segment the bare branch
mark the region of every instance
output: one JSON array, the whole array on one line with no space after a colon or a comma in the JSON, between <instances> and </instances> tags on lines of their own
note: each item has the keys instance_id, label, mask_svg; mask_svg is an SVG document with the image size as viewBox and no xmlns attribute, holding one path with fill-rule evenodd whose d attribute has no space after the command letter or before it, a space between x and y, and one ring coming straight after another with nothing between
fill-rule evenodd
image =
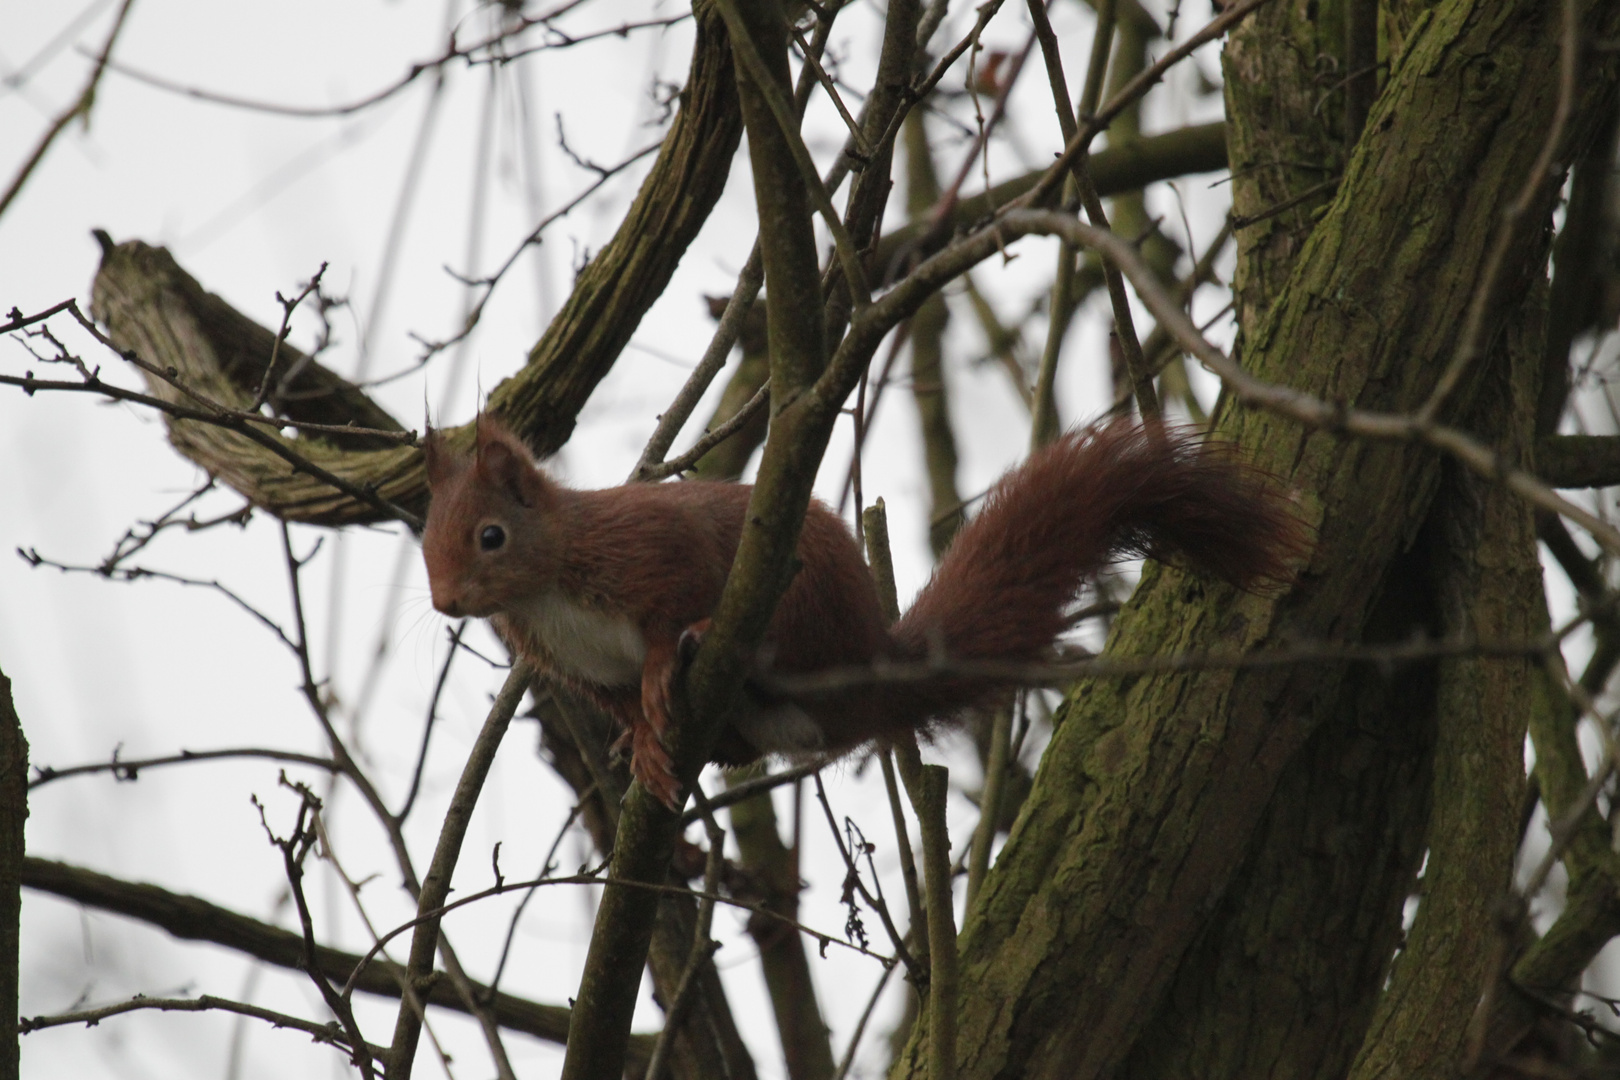
<instances>
[{"instance_id":1,"label":"bare branch","mask_svg":"<svg viewBox=\"0 0 1620 1080\"><path fill-rule=\"evenodd\" d=\"M734 7L735 0L716 0L726 15L734 47L753 84L766 103L795 162L812 201L834 239L840 265L845 275L854 305L858 308L870 302L871 291L854 242L831 201L830 195L799 133L797 112L773 78L757 46Z\"/></svg>"},{"instance_id":2,"label":"bare branch","mask_svg":"<svg viewBox=\"0 0 1620 1080\"><path fill-rule=\"evenodd\" d=\"M420 789L421 782L426 763L429 742L437 717L438 706L455 656L461 647L461 639L468 621L464 619L449 631L449 649L436 681L433 693L430 699L417 759L407 796L399 811L394 816L394 820L401 826L411 812Z\"/></svg>"},{"instance_id":3,"label":"bare branch","mask_svg":"<svg viewBox=\"0 0 1620 1080\"><path fill-rule=\"evenodd\" d=\"M39 554L35 548L18 548L16 553L33 567L49 567L65 573L88 573L121 582L132 582L147 579L167 581L185 586L207 588L222 594L277 636L282 643L296 652L297 646L278 623L249 603L238 594L217 580L201 580L138 566L132 567L79 566L57 562Z\"/></svg>"},{"instance_id":4,"label":"bare branch","mask_svg":"<svg viewBox=\"0 0 1620 1080\"><path fill-rule=\"evenodd\" d=\"M109 1017L142 1010L193 1012L224 1011L267 1021L273 1026L301 1031L311 1035L315 1042L328 1044L351 1054L355 1052L349 1045L341 1028L335 1021L322 1024L250 1004L210 995L203 995L196 998L161 998L138 995L131 999L111 1005L61 1014L37 1016L19 1020L18 1031L22 1034L57 1026L82 1023L90 1027ZM367 1051L376 1052L382 1048L366 1047Z\"/></svg>"},{"instance_id":5,"label":"bare branch","mask_svg":"<svg viewBox=\"0 0 1620 1080\"><path fill-rule=\"evenodd\" d=\"M1162 656L1126 657L1105 654L1046 664L956 660L944 656L917 663L890 663L834 668L806 674L762 676L760 681L776 693L807 697L832 694L863 686L926 683L939 679L968 676L1028 687L1063 687L1083 678L1120 678L1180 671L1247 669L1330 663L1362 663L1385 667L1465 656L1541 656L1558 645L1558 633L1543 637L1514 640L1486 640L1463 636L1435 640L1419 638L1389 646L1331 642L1303 643L1272 651L1243 653L1188 652Z\"/></svg>"},{"instance_id":6,"label":"bare branch","mask_svg":"<svg viewBox=\"0 0 1620 1080\"><path fill-rule=\"evenodd\" d=\"M709 808L716 810L731 806L757 795L813 775L827 765L821 761L810 761L787 769L738 784L721 793L708 796ZM683 814L682 825L701 820L702 810L694 807Z\"/></svg>"},{"instance_id":7,"label":"bare branch","mask_svg":"<svg viewBox=\"0 0 1620 1080\"><path fill-rule=\"evenodd\" d=\"M697 366L674 400L661 416L630 478L641 479L662 461L702 396L724 365L739 337L745 320L764 281L763 264L759 244L757 240L733 290L711 340Z\"/></svg>"},{"instance_id":8,"label":"bare branch","mask_svg":"<svg viewBox=\"0 0 1620 1080\"><path fill-rule=\"evenodd\" d=\"M498 746L534 674L527 663L518 663L509 674L472 749L445 817L432 862L423 880L418 900L419 920L415 927L407 970L408 977L415 982L430 973L439 943L439 917L435 913L444 906L467 827ZM409 1080L421 1027L419 1018L404 1008L397 1016L393 1044L386 1057L388 1077Z\"/></svg>"},{"instance_id":9,"label":"bare branch","mask_svg":"<svg viewBox=\"0 0 1620 1080\"><path fill-rule=\"evenodd\" d=\"M365 1080L375 1077L374 1057L359 1028L349 1001L336 993L329 980L320 972L316 959L316 943L312 917L302 885L304 860L318 838L314 823L322 804L308 787L300 783L289 782L283 773L280 783L301 796L293 831L287 837L278 837L269 826L264 808L255 796L250 799L259 812L261 823L272 845L281 851L284 869L300 922L302 947L301 966L316 988L327 1008L338 1018L353 1053L352 1060Z\"/></svg>"},{"instance_id":10,"label":"bare branch","mask_svg":"<svg viewBox=\"0 0 1620 1080\"><path fill-rule=\"evenodd\" d=\"M768 404L770 395L770 385L768 377L757 392L731 417L702 436L686 451L677 457L642 471L636 479L655 482L664 478L684 472L693 467L704 455L748 424L758 412Z\"/></svg>"},{"instance_id":11,"label":"bare branch","mask_svg":"<svg viewBox=\"0 0 1620 1080\"><path fill-rule=\"evenodd\" d=\"M598 178L563 205L543 218L514 248L505 261L490 276L467 283L483 287L484 292L470 308L461 328L447 339L429 341L417 335L412 335L424 348L424 353L416 363L397 372L368 381L367 386L383 385L419 370L438 353L463 340L476 328L496 288L529 248L541 242L542 235L551 225L567 216L614 177L636 162L660 149L663 144L661 140L633 152L617 164L606 167L590 166Z\"/></svg>"},{"instance_id":12,"label":"bare branch","mask_svg":"<svg viewBox=\"0 0 1620 1080\"><path fill-rule=\"evenodd\" d=\"M817 798L821 805L830 831L846 868L845 893L847 898L852 890L879 916L900 963L904 964L912 980L920 984L928 977L905 944L905 937L898 929L893 920L881 891L881 884L874 875L875 893L868 889L857 865L855 855L846 844L820 778L816 773L815 778ZM852 900L847 903L851 908L851 921L847 928L860 925L854 919ZM861 931L861 951L865 951L865 934Z\"/></svg>"},{"instance_id":13,"label":"bare branch","mask_svg":"<svg viewBox=\"0 0 1620 1080\"><path fill-rule=\"evenodd\" d=\"M87 121L93 106L102 75L110 65L110 56L134 1L125 0L120 7L112 28L101 50L94 58L94 65L90 76L74 103L56 117L8 187L0 197L0 216L6 211L61 132L76 118Z\"/></svg>"},{"instance_id":14,"label":"bare branch","mask_svg":"<svg viewBox=\"0 0 1620 1080\"><path fill-rule=\"evenodd\" d=\"M23 868L24 886L146 922L182 939L208 941L280 967L296 969L303 959L303 944L300 935L223 908L197 897L180 894L152 885L125 881L54 861L27 856ZM487 1002L502 1026L559 1044L566 1038L569 1009L539 1004L477 985L477 997ZM322 973L332 980L347 980L343 993L358 991L398 1000L403 969L376 962L368 964L358 955L318 945L315 958ZM430 978L424 999L430 1005L463 1012L469 1011L443 977ZM633 1036L629 1050L630 1060L645 1062L652 1045L647 1036Z\"/></svg>"},{"instance_id":15,"label":"bare branch","mask_svg":"<svg viewBox=\"0 0 1620 1080\"><path fill-rule=\"evenodd\" d=\"M1206 43L1220 38L1232 27L1269 0L1243 0L1228 7L1208 24L1129 82L1083 123L1075 136L1068 141L1063 152L1031 191L1017 200L1009 209L1044 205L1055 192L1076 156L1088 153L1091 141L1106 128L1115 116L1140 98L1163 78L1166 72Z\"/></svg>"},{"instance_id":16,"label":"bare branch","mask_svg":"<svg viewBox=\"0 0 1620 1080\"><path fill-rule=\"evenodd\" d=\"M618 25L571 36L549 25L558 15L557 11L536 16L524 16L499 33L466 46L457 46L453 38L444 52L432 59L413 63L402 77L375 91L345 103L328 106L289 105L189 86L119 62L105 65L120 75L154 88L202 102L254 112L298 118L344 117L374 107L401 92L422 76L462 59L471 64L504 64L540 51L565 48L609 37L623 37L635 29L666 28L692 17L687 14ZM507 42L538 25L553 34L553 38L543 44L509 52L502 49ZM577 0L562 5L563 11L577 6Z\"/></svg>"},{"instance_id":17,"label":"bare branch","mask_svg":"<svg viewBox=\"0 0 1620 1080\"><path fill-rule=\"evenodd\" d=\"M257 759L305 765L332 773L342 772L341 766L333 759L298 752L261 748L234 748L208 751L181 750L177 754L137 759L121 759L116 750L108 761L58 768L47 766L33 766L35 774L28 784L29 790L37 789L55 781L78 776L110 772L120 782L135 781L143 770L171 765L223 760Z\"/></svg>"},{"instance_id":18,"label":"bare branch","mask_svg":"<svg viewBox=\"0 0 1620 1080\"><path fill-rule=\"evenodd\" d=\"M720 945L711 939L712 922L723 857L725 834L714 818L712 808L700 790L694 790L694 797L705 823L709 843L704 880L704 896L700 903L689 956L677 990L666 1011L664 1027L660 1033L644 1080L660 1080L674 1042L674 1038L684 1020L701 972Z\"/></svg>"}]
</instances>

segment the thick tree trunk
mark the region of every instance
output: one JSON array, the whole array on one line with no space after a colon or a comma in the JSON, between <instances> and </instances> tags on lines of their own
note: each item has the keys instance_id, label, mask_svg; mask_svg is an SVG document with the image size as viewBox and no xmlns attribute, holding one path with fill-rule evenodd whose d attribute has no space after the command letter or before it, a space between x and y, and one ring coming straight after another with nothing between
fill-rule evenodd
<instances>
[{"instance_id":1,"label":"thick tree trunk","mask_svg":"<svg viewBox=\"0 0 1620 1080\"><path fill-rule=\"evenodd\" d=\"M1157 1010L1152 1026L1160 1035L1135 1046L1123 1072L1130 1076L1340 1076L1355 1053L1399 931L1399 916L1419 860L1429 804L1436 684L1433 668L1421 667L1389 675L1366 667L1349 670L1337 700L1280 777L1248 857ZM1233 33L1223 55L1233 163L1233 194L1239 255L1234 289L1242 338L1255 331L1279 297L1314 226L1313 210L1328 202L1345 157L1336 108L1323 108L1319 71L1343 68L1343 4L1319 4L1312 20L1290 4L1271 4ZM1400 641L1437 628L1432 570L1425 551L1397 555L1360 635L1367 643Z\"/></svg>"},{"instance_id":2,"label":"thick tree trunk","mask_svg":"<svg viewBox=\"0 0 1620 1080\"><path fill-rule=\"evenodd\" d=\"M1129 1063L1136 1075L1341 1074L1369 1018L1384 959L1398 940L1400 901L1417 854L1409 827L1427 818L1428 782L1421 774L1430 712L1439 719L1438 819L1468 822L1451 770L1478 769L1500 787L1499 756L1475 763L1446 725L1502 669L1444 670L1394 716L1395 690L1340 664L1198 672L1085 684L1067 702L1030 799L964 931L958 1065L962 1076L1102 1077ZM1418 15L1326 213L1283 210L1263 245L1247 244L1239 286L1244 365L1257 375L1357 407L1409 413L1424 403L1457 346L1457 333L1505 209L1522 188L1549 129L1558 78L1556 6L1453 0ZM1497 616L1459 600L1467 590L1437 556L1407 555L1429 518L1443 472L1432 454L1414 446L1351 441L1267 414L1225 412L1220 426L1296 487L1319 546L1292 589L1276 597L1245 596L1154 566L1116 624L1110 647L1122 655L1273 649L1291 640L1374 641L1432 617L1403 574L1427 577L1445 621L1495 628ZM1277 145L1241 128L1282 94L1304 91L1258 59L1297 49L1300 64L1318 54L1301 40L1332 37L1325 5L1286 3L1248 33L1277 35L1266 50L1233 43L1233 167L1265 172ZM1252 1013L1219 1055L1187 1030L1180 1052L1154 1043L1184 988L1213 1024L1220 995L1235 989ZM1493 354L1468 370L1442 417L1469 422L1482 387L1507 385L1507 367ZM1529 229L1504 263L1511 282L1526 286L1543 273L1545 236ZM1268 941L1240 935L1303 916L1269 985L1257 962ZM1619 13L1610 5L1582 4L1582 39L1612 36ZM1282 125L1289 137L1314 146L1305 162L1330 161L1338 134ZM1280 987L1285 973L1308 980L1285 993L1276 1016L1255 1013L1262 986ZM924 1023L895 1074L919 1076L927 1035ZM1511 533L1500 565L1523 577L1523 533ZM1300 909L1322 899L1351 924L1337 927ZM1292 880L1286 867L1323 845L1327 857ZM1279 203L1311 186L1302 174L1266 196ZM1612 95L1612 79L1582 81L1588 96ZM1333 1030L1298 1035L1300 1025L1320 1016ZM1250 254L1269 243L1286 257L1268 262ZM1486 872L1499 893L1503 870L1495 854ZM1336 758L1344 764L1335 785L1320 785ZM1494 340L1507 313L1495 311L1486 332ZM1241 157L1243 146L1265 148L1251 164ZM1490 736L1493 755L1512 733ZM1405 739L1412 758L1384 742Z\"/></svg>"},{"instance_id":3,"label":"thick tree trunk","mask_svg":"<svg viewBox=\"0 0 1620 1080\"><path fill-rule=\"evenodd\" d=\"M1540 664L1534 657L1460 658L1440 663L1433 805L1420 906L1350 1075L1354 1079L1460 1076L1465 1070L1471 1017L1484 994L1498 991L1514 929L1503 921L1519 837L1526 723L1540 693ZM1503 640L1529 640L1546 631L1546 611L1532 512L1505 488L1448 466L1425 540L1431 550L1444 634ZM1471 428L1500 437L1507 449L1526 451L1534 430L1546 290L1535 289L1507 340L1500 366L1507 372L1483 388Z\"/></svg>"}]
</instances>

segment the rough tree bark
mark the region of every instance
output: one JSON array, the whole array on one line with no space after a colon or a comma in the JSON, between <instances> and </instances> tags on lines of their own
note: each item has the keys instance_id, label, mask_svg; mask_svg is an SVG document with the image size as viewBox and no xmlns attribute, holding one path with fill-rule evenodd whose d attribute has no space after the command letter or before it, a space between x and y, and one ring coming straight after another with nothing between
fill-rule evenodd
<instances>
[{"instance_id":1,"label":"rough tree bark","mask_svg":"<svg viewBox=\"0 0 1620 1080\"><path fill-rule=\"evenodd\" d=\"M566 442L585 399L611 368L644 315L663 290L723 191L743 131L725 23L710 4L694 5L697 35L682 103L652 169L612 239L579 274L572 293L529 354L527 365L492 391L489 404L540 453L552 452ZM173 368L191 388L232 409L250 406L262 367L239 361L242 350L263 335L242 329L249 322L182 272L165 251L134 242L115 245L104 239L105 256L94 286L92 310L115 342L163 368ZM170 437L177 450L282 519L337 526L374 521L392 516L308 473L289 469L287 461L232 430L170 418ZM418 515L427 502L420 450L406 445L373 450L325 437L284 441L328 472ZM401 427L350 385L319 369L313 376L342 403L346 422L397 430ZM185 397L160 380L147 380L152 394L186 405ZM470 429L451 433L452 440L470 439Z\"/></svg>"},{"instance_id":2,"label":"rough tree bark","mask_svg":"<svg viewBox=\"0 0 1620 1080\"><path fill-rule=\"evenodd\" d=\"M1403 689L1337 665L1269 671L1199 672L1086 684L1070 696L1026 807L964 931L959 1074L972 1077L1151 1075L1342 1075L1369 1021L1419 848L1409 830L1428 818L1427 742L1437 740L1434 799L1447 800L1470 768L1503 789L1500 751L1512 729L1489 736L1493 766L1459 743L1450 718L1497 693L1505 710L1524 703L1525 677L1485 663L1453 666ZM1243 242L1237 286L1244 366L1261 377L1357 407L1407 413L1422 405L1456 347L1458 330L1505 206L1519 194L1548 130L1558 79L1557 8L1549 4L1447 2L1418 14L1329 206L1301 199ZM1459 508L1430 514L1443 474L1433 454L1412 446L1355 442L1266 414L1224 411L1218 426L1295 487L1319 537L1316 552L1292 588L1277 597L1243 596L1152 566L1109 642L1122 655L1271 648L1290 639L1368 641L1430 622L1496 627L1505 619L1467 594L1467 576L1414 546L1432 515L1440 548L1483 533L1479 495L1447 495ZM1322 182L1295 161L1331 164L1342 146L1334 129L1301 121L1315 59L1342 41L1342 20L1330 4L1282 3L1233 37L1227 61L1233 170L1257 179L1237 191L1238 214L1260 215ZM1467 426L1510 380L1501 348L1469 371L1443 416ZM1531 572L1521 513L1490 555L1518 588ZM1543 274L1545 235L1530 229L1505 263L1512 280L1527 286ZM1613 34L1613 6L1581 5L1582 40ZM1613 73L1583 76L1584 107L1613 105ZM895 1067L895 1076L922 1076L925 1025ZM1435 805L1435 819L1491 830L1461 802ZM1506 876L1499 834L1481 869L1498 894ZM1434 1023L1392 1004L1384 1024ZM1488 341L1523 313L1493 312ZM1453 1004L1449 1030L1466 1030L1469 1011ZM1440 942L1454 956L1480 940Z\"/></svg>"}]
</instances>

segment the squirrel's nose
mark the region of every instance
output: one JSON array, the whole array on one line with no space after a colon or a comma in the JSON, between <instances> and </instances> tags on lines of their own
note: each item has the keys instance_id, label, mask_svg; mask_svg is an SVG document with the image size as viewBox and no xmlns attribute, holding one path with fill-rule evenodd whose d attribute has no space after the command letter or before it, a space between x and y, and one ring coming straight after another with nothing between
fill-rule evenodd
<instances>
[{"instance_id":1,"label":"squirrel's nose","mask_svg":"<svg viewBox=\"0 0 1620 1080\"><path fill-rule=\"evenodd\" d=\"M464 613L463 606L459 600L434 596L433 601L433 606L444 615L454 618L462 617Z\"/></svg>"}]
</instances>

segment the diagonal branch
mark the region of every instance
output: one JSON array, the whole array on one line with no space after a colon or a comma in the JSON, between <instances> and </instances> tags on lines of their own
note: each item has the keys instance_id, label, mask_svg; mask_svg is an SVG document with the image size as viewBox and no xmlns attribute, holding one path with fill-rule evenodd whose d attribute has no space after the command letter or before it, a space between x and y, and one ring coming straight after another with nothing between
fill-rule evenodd
<instances>
[{"instance_id":1,"label":"diagonal branch","mask_svg":"<svg viewBox=\"0 0 1620 1080\"><path fill-rule=\"evenodd\" d=\"M56 861L27 856L22 869L22 885L64 899L146 922L182 939L212 943L282 968L297 969L304 949L300 935L219 906L197 897L173 892L154 885L127 881ZM569 1010L563 1007L539 1004L474 983L478 1000L486 1002L502 1027L559 1044L566 1038ZM353 990L397 1000L400 995L398 969L377 960L360 969L361 956L318 944L314 955L321 974L339 983L352 977ZM469 1011L445 978L430 978L424 997L427 1004L459 1012ZM644 1063L650 1050L650 1037L633 1035L628 1053L631 1060Z\"/></svg>"},{"instance_id":2,"label":"diagonal branch","mask_svg":"<svg viewBox=\"0 0 1620 1080\"><path fill-rule=\"evenodd\" d=\"M133 0L125 0L118 12L113 26L100 53L95 58L92 72L75 103L58 115L5 191L0 197L0 216L9 207L61 132L76 118L82 119L87 126L101 78L108 66L111 53L133 4Z\"/></svg>"},{"instance_id":3,"label":"diagonal branch","mask_svg":"<svg viewBox=\"0 0 1620 1080\"><path fill-rule=\"evenodd\" d=\"M139 995L120 1003L67 1013L20 1019L18 1027L19 1033L26 1034L51 1027L81 1023L92 1027L108 1017L141 1010L196 1012L218 1010L264 1020L276 1027L284 1027L310 1034L316 1042L329 1044L357 1055L361 1048L353 1048L336 1021L323 1024L251 1004L204 994L196 998L156 998Z\"/></svg>"},{"instance_id":4,"label":"diagonal branch","mask_svg":"<svg viewBox=\"0 0 1620 1080\"><path fill-rule=\"evenodd\" d=\"M540 451L551 451L566 441L578 412L664 288L722 191L742 132L728 40L720 14L700 5L693 59L681 109L660 148L658 158L614 238L580 275L571 296L530 354L526 367L493 391L489 402ZM273 333L252 324L200 289L162 250L128 243L109 250L97 279L92 309L120 350L133 349L163 370L173 367L187 384L219 402L241 407L250 403L272 349ZM259 505L287 520L330 525L365 523L389 518L365 492L418 516L427 503L420 451L410 447L363 450L320 440L299 440L297 449L316 467L349 487L342 491L306 472L289 475L282 455L241 435L185 422L171 424L171 440L179 451ZM354 419L371 428L400 427L394 420L356 414L369 400L352 386L333 403L337 425ZM245 356L251 363L253 391L231 393L233 360Z\"/></svg>"},{"instance_id":5,"label":"diagonal branch","mask_svg":"<svg viewBox=\"0 0 1620 1080\"><path fill-rule=\"evenodd\" d=\"M429 913L442 907L450 891L452 877L471 816L501 740L534 674L527 663L521 662L514 667L496 699L466 763L443 824L432 861L423 879L418 900L418 912ZM393 1043L387 1057L387 1075L398 1080L409 1080L420 1029L420 1019L411 1009L402 1007L397 1017ZM440 944L439 919L436 915L418 922L412 941L406 976L415 982L430 974Z\"/></svg>"}]
</instances>

